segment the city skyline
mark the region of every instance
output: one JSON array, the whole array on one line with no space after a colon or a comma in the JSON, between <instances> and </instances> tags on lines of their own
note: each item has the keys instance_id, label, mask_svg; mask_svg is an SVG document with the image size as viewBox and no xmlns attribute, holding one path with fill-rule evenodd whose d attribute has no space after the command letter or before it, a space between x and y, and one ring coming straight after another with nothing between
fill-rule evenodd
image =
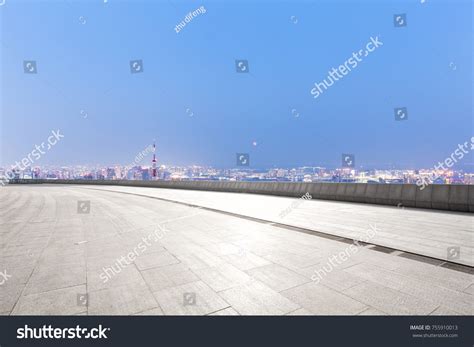
<instances>
[{"instance_id":1,"label":"city skyline","mask_svg":"<svg viewBox=\"0 0 474 347\"><path fill-rule=\"evenodd\" d=\"M420 167L407 165L403 163L387 163L379 164L369 163L362 161L362 165L356 154L352 153L341 153L339 164L334 162L328 163L319 162L300 165L275 165L259 166L251 165L251 153L236 153L234 165L222 166L193 163L185 165L179 165L175 163L167 163L161 162L157 156L156 139L136 154L133 161L129 162L126 166L131 167L140 165L147 168L147 162L152 168L157 166L180 167L206 167L220 169L232 169L237 167L255 170L265 170L278 168L289 169L297 167L317 167L331 169L350 168L360 170L411 170L456 171L464 172L468 173L473 172L473 163L469 161L474 149L474 136L469 139L471 140L458 144L446 158L435 163L430 167ZM28 168L40 167L39 162L48 151L53 150L54 146L61 141L64 137L59 130L53 131L51 135L47 138L47 142L42 142L41 145L35 144L34 148L26 155L21 159L10 165L0 165L0 168L11 171L19 170L24 171ZM90 167L105 166L109 167L125 165L123 162L117 163L70 163L43 165L43 167L60 167L81 166ZM251 144L256 147L259 144L255 141Z\"/></svg>"},{"instance_id":2,"label":"city skyline","mask_svg":"<svg viewBox=\"0 0 474 347\"><path fill-rule=\"evenodd\" d=\"M156 172L153 163L148 165L137 162L132 164L125 165L99 166L101 165L87 166L36 167L23 170L8 171L0 167L0 179L5 178L12 180L17 179L45 179L54 180L58 179L75 180L137 180L141 181L158 180L170 180L185 181L190 180L233 181L274 181L297 182L335 182L398 184L417 184L420 188L430 184L474 184L474 173L465 172L456 170L426 169L390 169L386 170L378 169L337 168L335 169L323 167L307 167L258 169L246 167L230 168L221 168L197 166L168 166L164 165L156 166Z\"/></svg>"}]
</instances>

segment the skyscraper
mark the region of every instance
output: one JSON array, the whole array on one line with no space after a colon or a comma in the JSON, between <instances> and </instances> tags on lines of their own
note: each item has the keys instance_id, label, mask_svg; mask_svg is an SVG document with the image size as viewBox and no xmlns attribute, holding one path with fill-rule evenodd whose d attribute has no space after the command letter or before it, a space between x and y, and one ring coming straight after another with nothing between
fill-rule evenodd
<instances>
[{"instance_id":1,"label":"skyscraper","mask_svg":"<svg viewBox=\"0 0 474 347\"><path fill-rule=\"evenodd\" d=\"M152 168L152 179L155 180L157 179L157 173L156 162L157 164L156 157L156 147L155 142L154 140L153 147L153 151Z\"/></svg>"}]
</instances>

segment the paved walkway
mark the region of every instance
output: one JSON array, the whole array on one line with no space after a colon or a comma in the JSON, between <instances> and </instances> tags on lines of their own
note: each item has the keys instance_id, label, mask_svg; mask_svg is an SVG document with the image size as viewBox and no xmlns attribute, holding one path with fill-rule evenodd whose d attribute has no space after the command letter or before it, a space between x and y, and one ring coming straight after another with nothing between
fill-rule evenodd
<instances>
[{"instance_id":1,"label":"paved walkway","mask_svg":"<svg viewBox=\"0 0 474 347\"><path fill-rule=\"evenodd\" d=\"M365 240L369 238L370 243L427 256L442 260L448 260L448 251L452 247L459 247L459 254L448 261L474 266L474 214L431 210L414 209L353 203L318 200L305 201L301 199L260 195L168 189L157 189L130 187L94 187L94 189L110 190L140 194L193 204L275 222L282 223L358 240ZM371 227L376 226L377 232L373 235L367 232Z\"/></svg>"},{"instance_id":2,"label":"paved walkway","mask_svg":"<svg viewBox=\"0 0 474 347\"><path fill-rule=\"evenodd\" d=\"M406 254L384 253L384 248L357 247L335 237L323 237L220 213L139 196L75 186L30 186L7 186L0 189L0 270L9 275L5 281L0 278L0 314L49 314L72 315L78 314L221 315L284 315L288 314L349 315L388 314L393 315L458 314L473 315L474 278L472 274L443 266L443 261L429 260ZM242 210L251 209L253 196L220 193L188 192L194 195L204 194L201 202L207 204L220 194L221 208L230 208L232 195L242 202L237 206ZM335 207L335 213L347 218L341 226L359 223L351 211L354 205ZM160 194L183 200L185 192L159 191L155 189L130 188L136 193ZM466 216L439 213L447 228L458 230L451 223L461 226ZM399 223L405 225L430 222L416 220L415 211L399 210ZM294 199L265 197L261 210L272 209L280 205L271 200L281 201L284 207ZM320 203L314 201L303 204L284 218L290 220ZM369 231L372 214L366 212L365 224L359 227ZM383 222L378 214L377 230ZM462 238L465 233L457 232L457 237ZM124 189L114 187L104 189Z\"/></svg>"}]
</instances>

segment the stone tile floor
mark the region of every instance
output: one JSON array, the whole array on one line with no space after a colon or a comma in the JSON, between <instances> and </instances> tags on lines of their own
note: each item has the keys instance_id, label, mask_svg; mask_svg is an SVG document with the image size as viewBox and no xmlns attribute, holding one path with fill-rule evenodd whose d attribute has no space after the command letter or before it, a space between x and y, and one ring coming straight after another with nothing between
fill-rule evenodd
<instances>
[{"instance_id":1,"label":"stone tile floor","mask_svg":"<svg viewBox=\"0 0 474 347\"><path fill-rule=\"evenodd\" d=\"M444 261L418 259L372 249L370 245L356 246L341 239L324 237L221 213L140 196L74 186L8 186L0 189L0 271L8 278L0 277L0 315L44 314L71 315L79 314L104 315L384 315L473 314L474 275L469 267L460 269L443 267ZM330 207L339 218L339 228L348 231L346 236L354 235L350 230L369 228L370 216L376 216L378 227L399 226L408 233L399 236L402 243L409 239L409 229L419 227L418 236L410 241L423 249L433 246L424 239L442 244L451 237L457 242L464 241L468 232L471 238L463 247L467 248L472 246L472 227L467 226L466 215L430 212L431 219L427 222L420 211L395 211L382 207L382 212L373 211L374 207L340 203L325 204L309 201L294 212L296 220L304 213L318 226L336 228L335 219L331 221L327 212ZM245 211L258 203L246 195L227 193L215 201L226 211L233 202L240 201L232 212L255 216ZM265 197L265 209L277 215L279 206L286 208L292 199ZM140 194L174 196L156 189L133 188ZM386 239L393 239L397 234L383 229ZM441 223L445 231L430 229L436 223ZM203 192L192 192L195 204ZM201 203L205 206L212 200L206 195ZM291 212L286 222L292 224ZM120 190L127 187L106 187ZM364 207L370 210L363 214Z\"/></svg>"},{"instance_id":2,"label":"stone tile floor","mask_svg":"<svg viewBox=\"0 0 474 347\"><path fill-rule=\"evenodd\" d=\"M191 204L266 220L319 231L328 234L362 240L368 237L369 226L376 226L378 232L370 237L370 243L440 259L447 260L447 247L460 247L459 258L449 259L454 262L474 267L474 214L464 213L377 205L319 200L306 200L294 198L263 195L176 189L154 189L138 187L114 186L90 186L88 188L139 194Z\"/></svg>"}]
</instances>

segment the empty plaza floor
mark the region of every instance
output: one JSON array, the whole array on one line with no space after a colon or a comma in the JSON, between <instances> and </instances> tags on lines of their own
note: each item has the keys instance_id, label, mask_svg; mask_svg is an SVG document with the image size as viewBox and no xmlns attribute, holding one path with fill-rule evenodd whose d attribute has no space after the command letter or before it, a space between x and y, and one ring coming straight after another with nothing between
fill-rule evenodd
<instances>
[{"instance_id":1,"label":"empty plaza floor","mask_svg":"<svg viewBox=\"0 0 474 347\"><path fill-rule=\"evenodd\" d=\"M11 185L0 189L0 290L0 315L11 315L276 315L473 315L474 278L472 268L472 217L468 214L404 209L338 202L308 201L294 205L295 199L231 193L175 191L149 188L42 185ZM464 266L444 259L448 245L458 245ZM352 243L371 231L377 231L366 243Z\"/></svg>"}]
</instances>

